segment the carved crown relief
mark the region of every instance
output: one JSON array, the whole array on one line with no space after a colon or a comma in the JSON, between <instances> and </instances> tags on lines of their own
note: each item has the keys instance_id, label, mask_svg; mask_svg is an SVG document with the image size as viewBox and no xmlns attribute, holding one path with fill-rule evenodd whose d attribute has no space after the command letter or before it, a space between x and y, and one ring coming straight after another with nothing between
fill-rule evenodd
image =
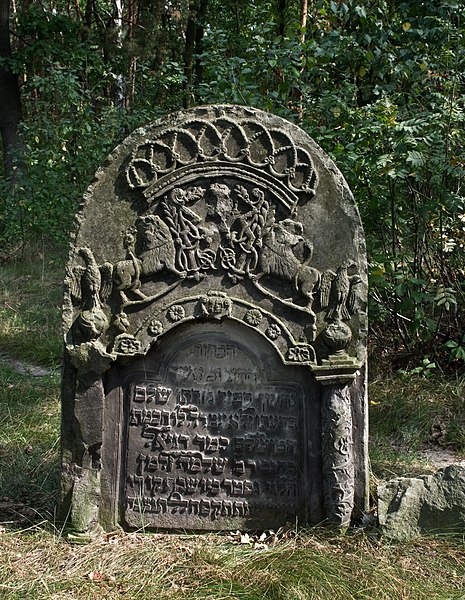
<instances>
[{"instance_id":1,"label":"carved crown relief","mask_svg":"<svg viewBox=\"0 0 465 600\"><path fill-rule=\"evenodd\" d=\"M283 196L292 213L298 201L306 201L314 197L318 179L310 155L304 148L297 146L293 139L284 130L273 128L269 129L255 119L249 118L237 120L221 115L212 121L200 119L187 120L182 126L164 130L153 139L137 147L125 172L130 189L147 189L149 196L156 194L169 186L171 175L176 172L176 179L191 179L199 175L208 175L212 167L216 167L212 177L217 176L218 167L225 173L239 171L245 167L261 181L268 181L278 189L282 189Z\"/></svg>"},{"instance_id":2,"label":"carved crown relief","mask_svg":"<svg viewBox=\"0 0 465 600\"><path fill-rule=\"evenodd\" d=\"M266 127L251 116L236 120L221 114L212 120L195 118L158 132L135 148L123 171L129 191L143 195L148 206L121 234L120 260L98 264L90 247L77 248L81 264L68 268L68 280L74 321L67 338L69 346L94 345L108 358L145 353L153 341L172 327L188 320L232 318L258 330L277 349L285 363L299 363L315 366L329 360L333 369L336 363L355 373L354 359L345 353L354 335L350 323L353 315L364 311L366 290L354 258L321 272L312 265L313 243L306 231L308 226L300 215L301 207L316 196L318 177L310 153L282 129ZM325 349L321 359L317 357L314 341L318 337Z\"/></svg>"}]
</instances>

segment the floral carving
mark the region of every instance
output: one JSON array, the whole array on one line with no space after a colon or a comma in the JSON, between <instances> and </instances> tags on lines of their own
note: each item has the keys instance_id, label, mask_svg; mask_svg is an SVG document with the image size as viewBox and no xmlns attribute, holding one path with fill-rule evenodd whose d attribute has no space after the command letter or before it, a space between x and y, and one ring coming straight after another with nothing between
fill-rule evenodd
<instances>
[{"instance_id":1,"label":"floral carving","mask_svg":"<svg viewBox=\"0 0 465 600\"><path fill-rule=\"evenodd\" d=\"M129 355L133 355L141 350L141 342L132 336L127 334L122 334L115 339L114 350L117 354Z\"/></svg>"},{"instance_id":2,"label":"floral carving","mask_svg":"<svg viewBox=\"0 0 465 600\"><path fill-rule=\"evenodd\" d=\"M278 338L281 334L281 329L278 324L273 323L267 328L265 333L269 339L274 340Z\"/></svg>"},{"instance_id":3,"label":"floral carving","mask_svg":"<svg viewBox=\"0 0 465 600\"><path fill-rule=\"evenodd\" d=\"M185 310L182 306L178 304L179 305L174 305L170 307L167 313L167 317L173 322L178 322L185 318Z\"/></svg>"},{"instance_id":4,"label":"floral carving","mask_svg":"<svg viewBox=\"0 0 465 600\"><path fill-rule=\"evenodd\" d=\"M258 326L262 320L263 317L261 312L257 309L249 309L244 316L244 321L248 324L254 326Z\"/></svg>"},{"instance_id":5,"label":"floral carving","mask_svg":"<svg viewBox=\"0 0 465 600\"><path fill-rule=\"evenodd\" d=\"M154 319L149 322L149 323L147 327L147 330L150 335L154 337L158 337L163 331L163 326L161 322L158 320Z\"/></svg>"},{"instance_id":6,"label":"floral carving","mask_svg":"<svg viewBox=\"0 0 465 600\"><path fill-rule=\"evenodd\" d=\"M315 351L311 346L305 345L300 346L298 345L289 348L288 355L288 360L299 363L315 362Z\"/></svg>"}]
</instances>

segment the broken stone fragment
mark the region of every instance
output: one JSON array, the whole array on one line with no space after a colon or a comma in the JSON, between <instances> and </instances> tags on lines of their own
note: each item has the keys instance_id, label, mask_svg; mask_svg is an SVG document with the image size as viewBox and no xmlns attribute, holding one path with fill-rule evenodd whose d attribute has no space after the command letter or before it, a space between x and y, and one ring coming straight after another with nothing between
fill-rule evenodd
<instances>
[{"instance_id":1,"label":"broken stone fragment","mask_svg":"<svg viewBox=\"0 0 465 600\"><path fill-rule=\"evenodd\" d=\"M451 534L463 532L465 528L465 461L447 467L438 471L432 475L424 475L417 477L401 477L385 482L378 486L378 512L379 524L383 535L387 538L392 540L401 541L417 537L423 534Z\"/></svg>"}]
</instances>

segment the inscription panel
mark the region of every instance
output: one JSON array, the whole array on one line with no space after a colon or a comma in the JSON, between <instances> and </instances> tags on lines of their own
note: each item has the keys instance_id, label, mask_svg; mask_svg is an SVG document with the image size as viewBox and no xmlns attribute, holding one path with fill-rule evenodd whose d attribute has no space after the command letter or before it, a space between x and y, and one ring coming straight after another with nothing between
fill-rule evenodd
<instances>
[{"instance_id":1,"label":"inscription panel","mask_svg":"<svg viewBox=\"0 0 465 600\"><path fill-rule=\"evenodd\" d=\"M264 369L240 345L229 341L224 343L216 341L188 344L170 360L163 376L135 374L127 386L127 448L124 501L126 523L132 527L150 526L163 528L222 529L244 525L254 527L277 525L298 514L302 503L302 463L300 449L301 420L304 392L298 384L267 380Z\"/></svg>"}]
</instances>

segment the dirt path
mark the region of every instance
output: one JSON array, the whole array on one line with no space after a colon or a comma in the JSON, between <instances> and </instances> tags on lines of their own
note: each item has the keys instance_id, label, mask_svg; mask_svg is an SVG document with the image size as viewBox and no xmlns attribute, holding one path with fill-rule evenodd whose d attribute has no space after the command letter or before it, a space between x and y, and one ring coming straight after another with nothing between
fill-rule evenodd
<instances>
[{"instance_id":1,"label":"dirt path","mask_svg":"<svg viewBox=\"0 0 465 600\"><path fill-rule=\"evenodd\" d=\"M24 375L28 375L34 377L41 377L50 375L56 371L43 367L30 364L25 362L18 359L13 358L9 356L5 353L0 351L0 364L7 366L15 371L20 374Z\"/></svg>"},{"instance_id":2,"label":"dirt path","mask_svg":"<svg viewBox=\"0 0 465 600\"><path fill-rule=\"evenodd\" d=\"M460 463L465 463L464 458L455 454L451 451L443 448L437 448L433 447L428 449L422 450L419 454L421 458L431 464L435 469L441 469L446 467L451 464Z\"/></svg>"}]
</instances>

